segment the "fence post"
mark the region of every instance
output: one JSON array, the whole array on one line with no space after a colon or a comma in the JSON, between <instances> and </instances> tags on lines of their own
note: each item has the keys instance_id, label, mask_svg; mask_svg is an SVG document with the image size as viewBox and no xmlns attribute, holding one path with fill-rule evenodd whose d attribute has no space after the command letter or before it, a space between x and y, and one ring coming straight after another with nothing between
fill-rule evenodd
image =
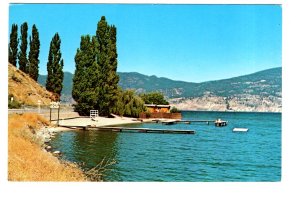
<instances>
[{"instance_id":1,"label":"fence post","mask_svg":"<svg viewBox=\"0 0 300 200\"><path fill-rule=\"evenodd\" d=\"M60 103L58 106L58 116L57 123L59 127L59 119L60 107Z\"/></svg>"},{"instance_id":2,"label":"fence post","mask_svg":"<svg viewBox=\"0 0 300 200\"><path fill-rule=\"evenodd\" d=\"M51 119L52 109L50 106L50 122L51 124Z\"/></svg>"}]
</instances>

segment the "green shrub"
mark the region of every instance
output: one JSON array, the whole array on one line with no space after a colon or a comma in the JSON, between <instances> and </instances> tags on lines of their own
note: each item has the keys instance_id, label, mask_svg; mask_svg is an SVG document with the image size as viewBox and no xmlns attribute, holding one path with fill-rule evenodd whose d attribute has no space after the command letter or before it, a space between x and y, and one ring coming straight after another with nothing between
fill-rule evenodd
<instances>
[{"instance_id":1,"label":"green shrub","mask_svg":"<svg viewBox=\"0 0 300 200\"><path fill-rule=\"evenodd\" d=\"M180 113L180 112L176 107L172 107L170 111L170 113Z\"/></svg>"},{"instance_id":2,"label":"green shrub","mask_svg":"<svg viewBox=\"0 0 300 200\"><path fill-rule=\"evenodd\" d=\"M16 109L21 108L22 104L16 100L13 96L13 95L8 95L8 108L11 109ZM11 101L11 98L13 97L13 101Z\"/></svg>"},{"instance_id":3,"label":"green shrub","mask_svg":"<svg viewBox=\"0 0 300 200\"><path fill-rule=\"evenodd\" d=\"M118 100L115 107L114 107L112 111L116 114L121 116L132 117L139 117L140 113L144 112L145 110L144 101L138 96L137 96L133 90L129 90L121 91L121 89L118 93Z\"/></svg>"}]
</instances>

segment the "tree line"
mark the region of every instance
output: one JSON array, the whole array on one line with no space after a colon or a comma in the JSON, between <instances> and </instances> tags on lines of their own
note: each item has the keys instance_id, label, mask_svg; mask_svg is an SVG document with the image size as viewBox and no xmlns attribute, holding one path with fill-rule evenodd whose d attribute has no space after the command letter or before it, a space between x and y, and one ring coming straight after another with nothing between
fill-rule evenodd
<instances>
[{"instance_id":1,"label":"tree line","mask_svg":"<svg viewBox=\"0 0 300 200\"><path fill-rule=\"evenodd\" d=\"M75 57L75 71L73 79L72 97L76 101L75 110L81 115L89 115L90 110L97 110L101 116L108 116L112 113L123 116L138 117L140 113L145 111L145 103L150 102L158 104L169 104L164 99L162 94L153 93L140 95L136 95L133 90L123 90L118 86L119 78L117 74L118 55L117 52L117 28L113 25L109 25L104 15L103 15L97 25L95 35L85 35L81 36L80 46L77 50Z\"/></svg>"},{"instance_id":2,"label":"tree line","mask_svg":"<svg viewBox=\"0 0 300 200\"><path fill-rule=\"evenodd\" d=\"M123 90L118 86L119 78L117 74L118 57L117 48L117 28L113 25L109 25L104 15L97 24L95 35L82 35L79 48L77 50L75 57L75 71L73 79L72 97L76 102L75 107L75 111L82 115L89 115L90 110L97 110L101 116L108 116L112 113L123 116L138 117L140 113L146 111L144 103L155 104L168 104L161 93L153 93L137 95L133 90ZM29 39L30 51L27 57L27 37L28 26L26 22L21 25L21 35L18 39L18 26L14 23L11 30L9 48L9 62L16 66L18 59L19 69L28 74L37 82L39 72L39 54L40 48L39 33L37 28L34 24L32 28L32 33ZM47 72L46 89L59 95L61 94L63 83L62 85L64 75L63 70L64 63L60 49L61 41L58 33L55 34L50 43L47 67ZM19 41L21 41L20 47L20 51L18 52Z\"/></svg>"},{"instance_id":3,"label":"tree line","mask_svg":"<svg viewBox=\"0 0 300 200\"><path fill-rule=\"evenodd\" d=\"M20 70L29 75L33 80L37 81L39 74L39 65L40 61L39 59L40 49L40 45L39 32L35 24L33 24L32 29L31 36L29 36L29 52L27 56L28 38L28 25L25 21L20 28L20 37L18 38L18 24L12 24L9 43L8 48L8 62L17 67L17 61ZM63 76L63 59L61 58L61 54L60 45L61 41L57 32L52 39L50 43L48 60L47 65L47 73L48 71L46 89L51 92L56 93L59 99L63 85L62 86Z\"/></svg>"}]
</instances>

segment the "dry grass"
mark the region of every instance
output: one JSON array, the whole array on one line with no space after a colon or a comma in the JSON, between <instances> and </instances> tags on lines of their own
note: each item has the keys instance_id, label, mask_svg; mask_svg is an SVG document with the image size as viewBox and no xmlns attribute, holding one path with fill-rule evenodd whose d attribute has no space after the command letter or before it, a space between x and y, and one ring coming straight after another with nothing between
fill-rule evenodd
<instances>
[{"instance_id":1,"label":"dry grass","mask_svg":"<svg viewBox=\"0 0 300 200\"><path fill-rule=\"evenodd\" d=\"M67 163L61 163L58 159L47 152L42 150L41 146L39 145L34 136L34 131L47 124L46 120L36 114L24 114L22 115L15 114L9 115L8 122L8 181L86 181L87 178L79 168L73 164Z\"/></svg>"},{"instance_id":2,"label":"dry grass","mask_svg":"<svg viewBox=\"0 0 300 200\"><path fill-rule=\"evenodd\" d=\"M85 174L91 182L92 181L102 181L103 179L103 173L109 169L108 167L113 165L117 163L116 162L115 160L107 159L107 161L104 157L101 162L97 164L97 165L86 172Z\"/></svg>"},{"instance_id":3,"label":"dry grass","mask_svg":"<svg viewBox=\"0 0 300 200\"><path fill-rule=\"evenodd\" d=\"M23 103L27 105L37 105L38 100L40 100L42 105L49 105L51 101L55 101L57 97L52 93L48 91L31 78L26 74L14 66L10 64L8 64L8 90L10 95L13 95L15 100L21 103Z\"/></svg>"}]
</instances>

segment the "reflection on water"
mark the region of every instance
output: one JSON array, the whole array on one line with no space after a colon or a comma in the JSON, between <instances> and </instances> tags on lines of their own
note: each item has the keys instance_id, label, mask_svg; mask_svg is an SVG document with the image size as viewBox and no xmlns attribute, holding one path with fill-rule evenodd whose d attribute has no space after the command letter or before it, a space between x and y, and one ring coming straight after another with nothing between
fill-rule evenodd
<instances>
[{"instance_id":1,"label":"reflection on water","mask_svg":"<svg viewBox=\"0 0 300 200\"><path fill-rule=\"evenodd\" d=\"M221 118L229 121L228 126L220 128L202 123L188 124L177 124L169 126L158 124L141 124L129 125L132 127L143 127L175 129L185 129L196 130L196 135L139 133L125 133L90 131L71 131L58 134L51 144L53 148L62 151L63 158L75 162L85 163L84 167L88 169L92 168L104 159L109 159L117 161L105 174L104 180L109 181L279 181L281 178L281 114L275 113L260 113L192 112L183 112L184 119L213 119ZM242 127L249 128L249 133L233 133L231 129L235 127Z\"/></svg>"},{"instance_id":2,"label":"reflection on water","mask_svg":"<svg viewBox=\"0 0 300 200\"><path fill-rule=\"evenodd\" d=\"M54 149L58 149L63 152L63 159L69 160L73 162L76 162L82 165L86 169L94 168L97 164L111 160L112 161L116 159L117 148L116 145L117 133L106 132L102 132L99 134L95 131L69 131L62 134L58 134L51 144Z\"/></svg>"}]
</instances>

